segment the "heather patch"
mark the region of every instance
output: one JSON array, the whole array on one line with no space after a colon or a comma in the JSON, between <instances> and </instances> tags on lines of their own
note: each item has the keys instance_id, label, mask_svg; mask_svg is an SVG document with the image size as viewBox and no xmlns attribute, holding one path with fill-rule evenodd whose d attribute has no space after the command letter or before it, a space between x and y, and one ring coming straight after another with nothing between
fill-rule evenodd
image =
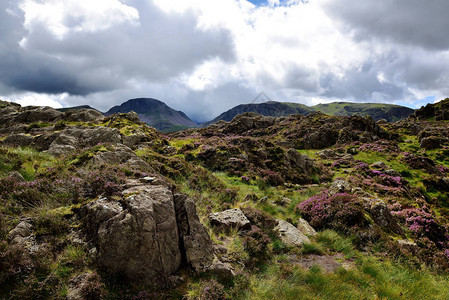
<instances>
[{"instance_id":1,"label":"heather patch","mask_svg":"<svg viewBox=\"0 0 449 300\"><path fill-rule=\"evenodd\" d=\"M344 193L331 194L327 191L324 192L312 197L305 201L300 203L296 208L297 212L305 219L309 222L312 227L319 229L330 228L341 231L347 231L353 227L363 227L367 225L362 206L358 200L357 196Z\"/></svg>"}]
</instances>

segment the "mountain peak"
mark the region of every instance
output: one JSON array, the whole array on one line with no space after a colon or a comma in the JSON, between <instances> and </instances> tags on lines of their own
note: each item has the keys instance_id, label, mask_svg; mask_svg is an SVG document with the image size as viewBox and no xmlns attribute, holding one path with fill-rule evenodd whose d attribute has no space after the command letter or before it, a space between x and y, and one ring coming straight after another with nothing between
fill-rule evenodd
<instances>
[{"instance_id":1,"label":"mountain peak","mask_svg":"<svg viewBox=\"0 0 449 300\"><path fill-rule=\"evenodd\" d=\"M159 130L167 132L180 130L191 127L195 127L196 125L186 114L180 111L177 111L167 105L162 101L152 98L135 98L113 107L104 115L108 116L117 113L126 113L132 111L136 112L141 120L149 125L154 127Z\"/></svg>"}]
</instances>

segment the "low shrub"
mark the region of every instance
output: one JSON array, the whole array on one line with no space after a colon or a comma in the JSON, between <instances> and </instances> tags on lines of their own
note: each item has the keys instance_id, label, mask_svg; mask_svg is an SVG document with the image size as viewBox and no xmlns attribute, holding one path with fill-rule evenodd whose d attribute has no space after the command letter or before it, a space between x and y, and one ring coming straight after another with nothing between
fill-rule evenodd
<instances>
[{"instance_id":1,"label":"low shrub","mask_svg":"<svg viewBox=\"0 0 449 300\"><path fill-rule=\"evenodd\" d=\"M344 193L331 194L327 191L324 192L312 197L296 206L296 211L308 221L312 227L319 229L330 228L341 231L346 231L352 227L357 226L364 227L367 223L364 217L364 213L362 205L359 202L357 196Z\"/></svg>"}]
</instances>

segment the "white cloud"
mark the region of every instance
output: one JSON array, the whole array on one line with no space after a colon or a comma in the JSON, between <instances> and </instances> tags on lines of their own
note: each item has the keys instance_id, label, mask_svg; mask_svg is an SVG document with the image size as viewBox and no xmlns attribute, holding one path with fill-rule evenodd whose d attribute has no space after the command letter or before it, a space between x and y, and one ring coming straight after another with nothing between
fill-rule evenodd
<instances>
[{"instance_id":1,"label":"white cloud","mask_svg":"<svg viewBox=\"0 0 449 300\"><path fill-rule=\"evenodd\" d=\"M0 98L7 99L11 101L19 104L23 106L49 106L55 108L62 108L61 102L68 97L68 93L61 94L57 96L53 95L49 95L40 93L34 93L31 92L27 93L22 93L13 95L8 97L0 96Z\"/></svg>"},{"instance_id":2,"label":"white cloud","mask_svg":"<svg viewBox=\"0 0 449 300\"><path fill-rule=\"evenodd\" d=\"M447 0L435 0L431 4L416 0L381 1L369 0L356 3L348 0L281 1L269 0L266 5L256 6L245 0L59 0L24 0L20 2L2 2L0 14L0 93L8 100L28 92L45 95L39 101L47 103L50 98L64 105L88 104L103 110L133 97L155 97L201 120L207 120L238 104L250 101L262 90L275 100L313 104L339 100L413 103L432 96L442 98L449 93L449 37L442 28L447 28Z\"/></svg>"}]
</instances>

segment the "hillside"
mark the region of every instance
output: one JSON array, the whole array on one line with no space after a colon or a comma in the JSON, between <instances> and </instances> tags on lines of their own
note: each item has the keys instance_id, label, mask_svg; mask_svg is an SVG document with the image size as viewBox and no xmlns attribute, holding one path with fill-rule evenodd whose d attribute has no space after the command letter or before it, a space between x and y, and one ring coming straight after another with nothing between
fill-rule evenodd
<instances>
[{"instance_id":1,"label":"hillside","mask_svg":"<svg viewBox=\"0 0 449 300\"><path fill-rule=\"evenodd\" d=\"M229 122L236 116L243 113L250 112L256 113L267 116L272 116L276 117L285 116L293 114L301 114L306 115L315 110L304 105L296 103L288 103L284 102L268 101L268 102L257 104L242 104L235 107L219 115L219 116L212 120L203 124L205 126L215 123L221 120Z\"/></svg>"},{"instance_id":2,"label":"hillside","mask_svg":"<svg viewBox=\"0 0 449 300\"><path fill-rule=\"evenodd\" d=\"M82 105L80 106L68 107L62 108L58 108L57 110L62 112L66 112L71 110L75 110L88 109L96 110L96 109L88 105Z\"/></svg>"},{"instance_id":3,"label":"hillside","mask_svg":"<svg viewBox=\"0 0 449 300\"><path fill-rule=\"evenodd\" d=\"M265 116L251 112L240 114L228 122L219 122L207 127L163 134L141 121L136 113L121 113L105 116L94 110L85 109L63 112L47 107L22 107L16 103L0 102L0 299L298 299L449 299L449 122L446 117L447 100L424 107L408 118L395 123L381 124L369 117L355 116L331 116L318 112L280 117Z\"/></svg>"},{"instance_id":4,"label":"hillside","mask_svg":"<svg viewBox=\"0 0 449 300\"><path fill-rule=\"evenodd\" d=\"M362 103L340 102L334 102L327 104L321 104L311 107L313 110L322 112L329 115L346 116L358 115L363 116L371 116L373 119L378 120L384 119L388 122L393 122L401 120L406 118L415 112L410 108L402 106L389 104L371 103Z\"/></svg>"},{"instance_id":5,"label":"hillside","mask_svg":"<svg viewBox=\"0 0 449 300\"><path fill-rule=\"evenodd\" d=\"M174 110L161 101L150 98L137 98L135 99L131 99L118 106L113 107L104 115L109 116L116 113L127 113L133 111L137 113L141 121L142 121L149 125L154 127L159 130L165 132L176 131L188 128L195 127L196 125L189 117L182 112Z\"/></svg>"},{"instance_id":6,"label":"hillside","mask_svg":"<svg viewBox=\"0 0 449 300\"><path fill-rule=\"evenodd\" d=\"M354 115L365 116L370 116L377 121L383 119L387 120L387 122L394 122L406 118L414 112L414 110L406 107L388 104L338 102L326 104L321 104L309 107L303 104L282 102L269 101L264 103L256 104L245 104L239 105L219 115L219 116L212 120L203 124L205 126L218 122L219 120L230 121L239 114L247 112L252 112L267 116L272 116L277 117L282 116L286 116L294 114L299 114L306 115L315 111L319 111L329 115L340 116L350 116Z\"/></svg>"}]
</instances>

